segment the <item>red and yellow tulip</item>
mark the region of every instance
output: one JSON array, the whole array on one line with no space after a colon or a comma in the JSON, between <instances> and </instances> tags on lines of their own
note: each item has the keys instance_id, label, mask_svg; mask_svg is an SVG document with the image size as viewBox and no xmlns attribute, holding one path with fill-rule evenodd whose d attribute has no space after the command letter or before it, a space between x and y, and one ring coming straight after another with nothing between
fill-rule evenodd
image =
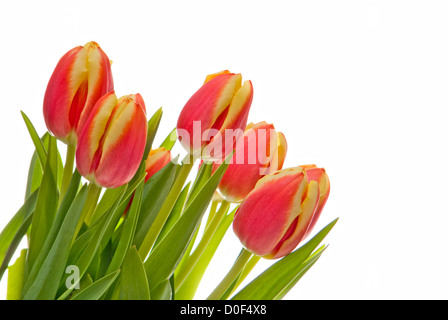
<instances>
[{"instance_id":1,"label":"red and yellow tulip","mask_svg":"<svg viewBox=\"0 0 448 320\"><path fill-rule=\"evenodd\" d=\"M177 128L179 140L184 148L190 153L203 159L212 160L222 159L233 150L236 140L241 136L246 125L253 97L253 89L251 81L247 80L242 85L242 76L226 70L207 76L205 82L202 86L187 102L182 110L178 119ZM232 134L226 136L229 131Z\"/></svg>"},{"instance_id":2,"label":"red and yellow tulip","mask_svg":"<svg viewBox=\"0 0 448 320\"><path fill-rule=\"evenodd\" d=\"M149 153L145 164L145 172L146 170L145 182L153 175L161 169L167 164L171 161L171 152L162 147L156 149L152 149Z\"/></svg>"},{"instance_id":3,"label":"red and yellow tulip","mask_svg":"<svg viewBox=\"0 0 448 320\"><path fill-rule=\"evenodd\" d=\"M77 46L66 53L59 61L48 83L44 98L43 108L44 118L48 129L55 137L68 144L76 144L77 138L96 102L105 94L114 89L110 60L96 42L90 42L83 46Z\"/></svg>"},{"instance_id":4,"label":"red and yellow tulip","mask_svg":"<svg viewBox=\"0 0 448 320\"><path fill-rule=\"evenodd\" d=\"M328 177L324 169L311 165L281 170L261 178L240 206L235 216L233 226L235 233L246 249L259 256L270 259L280 258L290 253L309 235L317 220L329 195L330 186Z\"/></svg>"},{"instance_id":5,"label":"red and yellow tulip","mask_svg":"<svg viewBox=\"0 0 448 320\"><path fill-rule=\"evenodd\" d=\"M281 169L286 156L287 148L287 143L283 133L276 131L273 125L265 122L261 122L255 124L251 123L247 126L243 136L236 144L235 152L229 165L219 185L219 191L226 201L231 202L239 202L243 200L255 186L258 180L264 176ZM215 169L220 164L214 164Z\"/></svg>"},{"instance_id":6,"label":"red and yellow tulip","mask_svg":"<svg viewBox=\"0 0 448 320\"><path fill-rule=\"evenodd\" d=\"M142 159L146 143L147 129L146 111L144 102L140 94L128 95L117 99L115 92L110 92L101 98L95 105L80 135L76 155L76 161L78 170L82 176L101 187L112 188L118 187L129 182L136 172Z\"/></svg>"}]
</instances>

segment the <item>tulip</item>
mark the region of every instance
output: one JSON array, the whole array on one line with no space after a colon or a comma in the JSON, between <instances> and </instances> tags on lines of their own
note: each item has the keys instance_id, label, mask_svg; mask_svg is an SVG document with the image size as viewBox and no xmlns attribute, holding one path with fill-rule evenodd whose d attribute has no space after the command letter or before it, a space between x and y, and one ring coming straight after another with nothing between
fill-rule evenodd
<instances>
[{"instance_id":1,"label":"tulip","mask_svg":"<svg viewBox=\"0 0 448 320\"><path fill-rule=\"evenodd\" d=\"M91 182L101 187L110 188L116 188L129 182L136 172L141 162L144 152L146 142L147 130L146 111L144 102L140 94L128 95L117 99L115 92L110 92L101 98L95 105L80 135L76 155L76 162L79 173Z\"/></svg>"},{"instance_id":2,"label":"tulip","mask_svg":"<svg viewBox=\"0 0 448 320\"><path fill-rule=\"evenodd\" d=\"M243 200L255 186L258 180L264 176L281 169L286 156L287 146L285 137L281 132L277 132L272 124L262 122L255 124L251 123L247 126L243 136L236 144L235 152L229 165L218 187L220 193L227 202L239 202ZM219 165L219 163L214 163L215 170Z\"/></svg>"},{"instance_id":3,"label":"tulip","mask_svg":"<svg viewBox=\"0 0 448 320\"><path fill-rule=\"evenodd\" d=\"M247 80L242 85L242 78L241 74L234 74L226 70L207 76L205 82L202 86L186 103L179 116L177 126L177 131L181 145L191 154L195 157L199 157L203 159L214 160L222 159L232 151L235 145L236 140L241 137L246 126L249 112L253 97L253 89L251 81Z\"/></svg>"},{"instance_id":4,"label":"tulip","mask_svg":"<svg viewBox=\"0 0 448 320\"><path fill-rule=\"evenodd\" d=\"M260 179L253 190L247 196L236 213L233 224L234 232L248 251L268 259L275 259L283 257L291 252L309 235L317 220L329 195L329 181L324 169L318 168L312 164L307 166L281 170Z\"/></svg>"},{"instance_id":5,"label":"tulip","mask_svg":"<svg viewBox=\"0 0 448 320\"><path fill-rule=\"evenodd\" d=\"M44 97L43 108L44 118L48 129L55 137L68 144L73 145L77 143L77 137L80 133L96 102L105 94L113 90L113 82L111 70L111 62L107 56L97 43L93 42L89 42L84 46L78 46L67 52L59 61L49 81Z\"/></svg>"},{"instance_id":6,"label":"tulip","mask_svg":"<svg viewBox=\"0 0 448 320\"><path fill-rule=\"evenodd\" d=\"M165 149L164 147L159 147L161 148L154 149L149 152L145 165L145 169L146 173L145 182L153 175L161 169L167 164L171 161L171 155L170 151Z\"/></svg>"}]
</instances>

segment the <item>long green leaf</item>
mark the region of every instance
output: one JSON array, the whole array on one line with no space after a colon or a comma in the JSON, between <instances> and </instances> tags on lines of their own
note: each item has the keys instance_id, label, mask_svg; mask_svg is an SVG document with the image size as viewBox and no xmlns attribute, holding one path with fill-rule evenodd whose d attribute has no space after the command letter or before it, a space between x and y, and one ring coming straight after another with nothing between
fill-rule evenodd
<instances>
[{"instance_id":1,"label":"long green leaf","mask_svg":"<svg viewBox=\"0 0 448 320\"><path fill-rule=\"evenodd\" d=\"M53 300L56 296L60 281L66 268L66 265L69 255L70 248L81 213L87 197L87 187L85 184L77 195L64 218L50 251L41 266L34 281L30 286L28 291L24 295L24 299L29 300Z\"/></svg>"},{"instance_id":2,"label":"long green leaf","mask_svg":"<svg viewBox=\"0 0 448 320\"><path fill-rule=\"evenodd\" d=\"M32 217L34 216L30 215L25 219L15 235L14 236L7 251L6 250L5 256L3 262L0 267L0 277L1 279L8 266L8 264L18 247L22 239L31 225Z\"/></svg>"},{"instance_id":3,"label":"long green leaf","mask_svg":"<svg viewBox=\"0 0 448 320\"><path fill-rule=\"evenodd\" d=\"M164 140L161 144L160 147L162 147L166 149L167 150L171 150L174 146L177 140L176 130L178 129L174 128L170 133Z\"/></svg>"},{"instance_id":4,"label":"long green leaf","mask_svg":"<svg viewBox=\"0 0 448 320\"><path fill-rule=\"evenodd\" d=\"M155 244L156 246L160 241L168 232L176 222L180 216L184 208L186 200L189 191L190 185L190 181L184 188L178 198L162 230L159 235Z\"/></svg>"},{"instance_id":5,"label":"long green leaf","mask_svg":"<svg viewBox=\"0 0 448 320\"><path fill-rule=\"evenodd\" d=\"M233 220L235 209L234 211L225 216L222 220L212 238L196 264L184 282L176 291L176 295L177 299L182 300L189 300L193 299L201 280L207 269L215 253L227 231Z\"/></svg>"},{"instance_id":6,"label":"long green leaf","mask_svg":"<svg viewBox=\"0 0 448 320\"><path fill-rule=\"evenodd\" d=\"M37 276L41 266L44 262L53 246L63 224L65 218L70 209L75 198L78 192L79 186L81 179L79 172L76 169L71 180L67 191L59 207L51 227L46 238L41 250L40 251L33 266L29 271L24 288L24 292L26 292L35 280ZM78 205L81 206L82 204Z\"/></svg>"},{"instance_id":7,"label":"long green leaf","mask_svg":"<svg viewBox=\"0 0 448 320\"><path fill-rule=\"evenodd\" d=\"M57 168L57 148L55 138L50 136L49 147L42 182L40 187L35 210L33 217L30 233L29 241L28 266L30 269L34 264L40 252L51 227L57 210L59 193L57 185Z\"/></svg>"},{"instance_id":8,"label":"long green leaf","mask_svg":"<svg viewBox=\"0 0 448 320\"><path fill-rule=\"evenodd\" d=\"M128 251L122 265L122 271L120 276L119 293L119 300L150 300L150 293L147 280L146 274L144 268L143 263L134 245Z\"/></svg>"},{"instance_id":9,"label":"long green leaf","mask_svg":"<svg viewBox=\"0 0 448 320\"><path fill-rule=\"evenodd\" d=\"M8 268L8 273L7 296L7 300L20 300L21 298L22 288L24 283L26 262L26 257L27 249L22 249L20 255L17 259L15 263Z\"/></svg>"},{"instance_id":10,"label":"long green leaf","mask_svg":"<svg viewBox=\"0 0 448 320\"><path fill-rule=\"evenodd\" d=\"M17 236L16 236L24 222L31 217L34 211L36 204L38 193L38 189L30 195L22 206L8 223L5 227L0 234L0 265L4 264L4 265L8 266L9 260L5 258L8 251L12 251L10 250L11 244ZM24 228L22 226L22 231ZM22 233L22 238L24 235ZM0 277L1 280L1 274Z\"/></svg>"},{"instance_id":11,"label":"long green leaf","mask_svg":"<svg viewBox=\"0 0 448 320\"><path fill-rule=\"evenodd\" d=\"M40 138L36 131L34 126L26 114L22 111L21 112L22 116L24 120L30 135L35 147L41 167L44 168L47 161L47 153L45 150L43 143Z\"/></svg>"},{"instance_id":12,"label":"long green leaf","mask_svg":"<svg viewBox=\"0 0 448 320\"><path fill-rule=\"evenodd\" d=\"M145 161L150 151L156 134L163 114L162 108L159 108L153 115L148 122L147 136L145 149L142 162L143 161Z\"/></svg>"},{"instance_id":13,"label":"long green leaf","mask_svg":"<svg viewBox=\"0 0 448 320\"><path fill-rule=\"evenodd\" d=\"M331 230L338 220L336 218L303 246L278 261L251 282L235 295L232 299L237 300L271 300L276 298L277 296L286 294L285 289L292 289L291 283L300 276L303 271L309 269L307 263L304 263L310 256L319 244ZM313 260L318 258L322 252L316 255L307 261L314 264Z\"/></svg>"},{"instance_id":14,"label":"long green leaf","mask_svg":"<svg viewBox=\"0 0 448 320\"><path fill-rule=\"evenodd\" d=\"M127 252L131 246L134 236L140 210L142 198L144 184L142 182L141 185L137 188L133 198L131 206L123 225L123 229L119 240L117 248L114 253L112 260L106 272L109 273L121 267L121 265L125 257Z\"/></svg>"},{"instance_id":15,"label":"long green leaf","mask_svg":"<svg viewBox=\"0 0 448 320\"><path fill-rule=\"evenodd\" d=\"M124 187L112 208L107 212L99 219L97 227L85 247L81 252L82 254L75 256L73 260L69 259L69 264L77 266L79 270L79 277L82 278L85 274L95 255L99 247L103 237L111 222L118 207L121 202L122 198L126 191L126 187ZM69 288L64 287L65 279L63 278L61 282L60 288L58 292L58 299L66 299L70 294L78 283L76 282Z\"/></svg>"},{"instance_id":16,"label":"long green leaf","mask_svg":"<svg viewBox=\"0 0 448 320\"><path fill-rule=\"evenodd\" d=\"M176 223L166 235L151 252L144 265L151 291L158 283L169 279L173 274L198 227L200 221L209 204L216 189L228 165L227 161L220 166L192 200ZM171 253L168 256L167 252Z\"/></svg>"},{"instance_id":17,"label":"long green leaf","mask_svg":"<svg viewBox=\"0 0 448 320\"><path fill-rule=\"evenodd\" d=\"M168 194L176 176L176 170L178 166L175 163L171 162L156 173L145 183L143 192L141 208L137 226L133 243L139 248L141 244L152 224L156 216L163 204Z\"/></svg>"},{"instance_id":18,"label":"long green leaf","mask_svg":"<svg viewBox=\"0 0 448 320\"><path fill-rule=\"evenodd\" d=\"M278 292L276 296L272 297L273 300L281 300L296 284L305 274L314 264L320 257L325 249L327 248L327 246L323 246L317 250L306 260L300 266L297 271L297 275L279 292Z\"/></svg>"},{"instance_id":19,"label":"long green leaf","mask_svg":"<svg viewBox=\"0 0 448 320\"><path fill-rule=\"evenodd\" d=\"M116 280L121 270L117 270L96 281L89 286L75 295L72 300L99 300L103 295Z\"/></svg>"}]
</instances>

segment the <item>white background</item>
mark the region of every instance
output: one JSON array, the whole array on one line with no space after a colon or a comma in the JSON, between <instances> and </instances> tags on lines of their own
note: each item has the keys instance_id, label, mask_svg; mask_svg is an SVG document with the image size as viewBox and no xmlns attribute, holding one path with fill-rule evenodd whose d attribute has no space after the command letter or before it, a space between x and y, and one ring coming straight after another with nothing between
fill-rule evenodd
<instances>
[{"instance_id":1,"label":"white background","mask_svg":"<svg viewBox=\"0 0 448 320\"><path fill-rule=\"evenodd\" d=\"M327 205L313 234L338 216L339 221L324 242L330 245L321 258L290 293L286 299L446 299L448 280L447 236L448 214L446 201L447 175L448 40L448 3L444 1L239 1L26 1L3 1L0 5L0 151L0 229L4 227L23 202L28 165L34 149L19 111L27 113L41 135L46 130L42 114L42 102L47 82L59 58L72 47L95 40L111 58L117 96L139 92L144 96L149 115L162 105L164 113L157 144L174 128L180 110L208 74L225 69L243 74L243 78L252 80L255 93L249 121L269 121L286 134L289 145L286 167L312 163L325 167L330 177L332 189ZM241 246L230 230L198 291L197 299L205 298L229 268ZM263 260L254 271L253 277L271 263ZM5 297L5 276L0 285L0 299Z\"/></svg>"}]
</instances>

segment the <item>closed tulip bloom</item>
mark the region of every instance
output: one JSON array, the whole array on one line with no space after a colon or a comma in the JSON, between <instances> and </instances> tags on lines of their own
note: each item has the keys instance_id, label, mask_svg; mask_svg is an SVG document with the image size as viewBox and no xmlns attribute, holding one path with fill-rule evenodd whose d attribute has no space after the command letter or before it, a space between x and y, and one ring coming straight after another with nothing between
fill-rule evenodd
<instances>
[{"instance_id":1,"label":"closed tulip bloom","mask_svg":"<svg viewBox=\"0 0 448 320\"><path fill-rule=\"evenodd\" d=\"M253 124L247 126L243 136L237 143L233 157L218 187L219 191L226 201L231 202L239 202L243 200L255 186L258 180L267 175L281 169L286 156L287 146L285 137L281 132L277 132L272 124L264 122ZM214 168L218 167L219 163L215 163Z\"/></svg>"},{"instance_id":2,"label":"closed tulip bloom","mask_svg":"<svg viewBox=\"0 0 448 320\"><path fill-rule=\"evenodd\" d=\"M55 137L68 144L76 144L77 138L91 111L97 101L105 94L113 90L114 87L111 69L111 62L107 56L97 43L93 42L89 42L84 46L78 46L67 52L59 61L48 83L44 98L43 108L44 118L48 129Z\"/></svg>"},{"instance_id":3,"label":"closed tulip bloom","mask_svg":"<svg viewBox=\"0 0 448 320\"><path fill-rule=\"evenodd\" d=\"M242 85L242 76L226 70L207 76L205 82L202 86L187 102L182 110L178 119L177 128L180 144L191 154L202 159L213 160L222 159L233 150L236 141L242 134L246 126L249 112L253 97L253 89L251 81L247 80ZM230 132L228 136L225 135Z\"/></svg>"},{"instance_id":4,"label":"closed tulip bloom","mask_svg":"<svg viewBox=\"0 0 448 320\"><path fill-rule=\"evenodd\" d=\"M146 111L144 102L140 94L128 95L117 99L115 92L110 92L101 98L95 105L80 135L76 155L76 160L78 172L91 182L106 188L116 188L129 182L136 172L141 162L146 144L147 128Z\"/></svg>"},{"instance_id":5,"label":"closed tulip bloom","mask_svg":"<svg viewBox=\"0 0 448 320\"><path fill-rule=\"evenodd\" d=\"M145 182L153 175L161 169L167 164L171 161L171 155L170 151L162 147L159 148L155 149L154 149L149 152L145 165L145 169L146 173Z\"/></svg>"},{"instance_id":6,"label":"closed tulip bloom","mask_svg":"<svg viewBox=\"0 0 448 320\"><path fill-rule=\"evenodd\" d=\"M292 252L306 236L310 233L316 222L328 197L329 191L329 181L324 169L313 166L299 167L281 170L273 174L265 176L258 181L253 191L251 191L240 206L235 216L233 226L235 233L246 249L259 256L270 259L280 258Z\"/></svg>"}]
</instances>

